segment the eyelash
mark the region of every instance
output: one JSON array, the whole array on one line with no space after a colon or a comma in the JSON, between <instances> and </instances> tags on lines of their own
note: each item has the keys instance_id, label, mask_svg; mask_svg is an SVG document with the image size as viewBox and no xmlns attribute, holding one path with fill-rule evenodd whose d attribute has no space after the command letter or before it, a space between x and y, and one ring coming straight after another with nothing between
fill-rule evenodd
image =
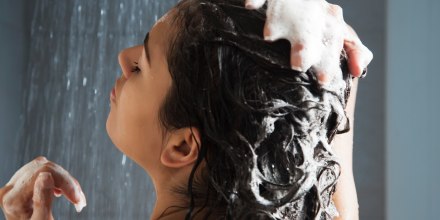
<instances>
[{"instance_id":1,"label":"eyelash","mask_svg":"<svg viewBox=\"0 0 440 220\"><path fill-rule=\"evenodd\" d=\"M132 68L131 72L136 73L138 73L142 70L138 67L138 63L136 62L134 62L135 66Z\"/></svg>"}]
</instances>

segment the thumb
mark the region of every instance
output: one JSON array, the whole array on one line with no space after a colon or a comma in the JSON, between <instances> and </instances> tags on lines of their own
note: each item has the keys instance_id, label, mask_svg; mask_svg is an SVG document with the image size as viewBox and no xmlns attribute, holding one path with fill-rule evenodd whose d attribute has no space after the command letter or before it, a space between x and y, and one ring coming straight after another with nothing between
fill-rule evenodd
<instances>
[{"instance_id":1,"label":"thumb","mask_svg":"<svg viewBox=\"0 0 440 220\"><path fill-rule=\"evenodd\" d=\"M51 210L51 206L53 198L54 184L54 180L49 172L41 172L36 179L34 186L33 197L33 212L31 220L48 220L53 219Z\"/></svg>"}]
</instances>

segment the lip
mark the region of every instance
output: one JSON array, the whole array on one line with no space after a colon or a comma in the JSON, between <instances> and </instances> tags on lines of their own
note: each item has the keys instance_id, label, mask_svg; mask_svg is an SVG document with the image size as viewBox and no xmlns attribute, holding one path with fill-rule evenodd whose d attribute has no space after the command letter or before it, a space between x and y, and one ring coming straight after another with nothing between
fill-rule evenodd
<instances>
[{"instance_id":1,"label":"lip","mask_svg":"<svg viewBox=\"0 0 440 220\"><path fill-rule=\"evenodd\" d=\"M116 85L115 83L115 85L112 89L110 93L110 97L111 101L116 101L116 87L115 89Z\"/></svg>"}]
</instances>

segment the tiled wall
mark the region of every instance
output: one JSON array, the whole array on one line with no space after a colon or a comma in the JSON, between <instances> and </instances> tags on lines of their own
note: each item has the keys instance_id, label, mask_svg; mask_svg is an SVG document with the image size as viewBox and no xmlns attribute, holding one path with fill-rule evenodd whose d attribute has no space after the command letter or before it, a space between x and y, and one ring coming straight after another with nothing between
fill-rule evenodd
<instances>
[{"instance_id":1,"label":"tiled wall","mask_svg":"<svg viewBox=\"0 0 440 220\"><path fill-rule=\"evenodd\" d=\"M28 62L26 54L27 49L28 33L29 30L25 13L26 9L22 0L13 1L7 0L1 0L0 3L0 92L0 185L4 185L17 168L19 163L18 158L16 142L17 135L20 124L21 99L22 95L21 88L22 77L25 73Z\"/></svg>"}]
</instances>

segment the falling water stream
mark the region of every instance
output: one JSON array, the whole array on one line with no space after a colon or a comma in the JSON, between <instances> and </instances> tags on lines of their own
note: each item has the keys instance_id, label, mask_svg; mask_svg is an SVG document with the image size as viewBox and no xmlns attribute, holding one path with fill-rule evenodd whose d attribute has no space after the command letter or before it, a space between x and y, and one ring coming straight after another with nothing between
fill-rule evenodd
<instances>
[{"instance_id":1,"label":"falling water stream","mask_svg":"<svg viewBox=\"0 0 440 220\"><path fill-rule=\"evenodd\" d=\"M146 33L154 23L159 18L178 1L176 0L107 0L93 1L83 0L61 1L37 0L34 7L31 28L28 69L23 78L23 101L24 111L22 115L21 137L18 144L21 148L22 164L39 155L43 155L64 167L79 180L86 195L88 204L81 214L76 213L73 206L68 203L66 199L58 199L53 206L54 216L59 219L147 219L153 207L155 198L153 186L148 176L136 165L117 150L111 142L106 133L105 124L109 109L109 93L117 76L121 75L117 60L118 53L121 49L141 43Z\"/></svg>"}]
</instances>

